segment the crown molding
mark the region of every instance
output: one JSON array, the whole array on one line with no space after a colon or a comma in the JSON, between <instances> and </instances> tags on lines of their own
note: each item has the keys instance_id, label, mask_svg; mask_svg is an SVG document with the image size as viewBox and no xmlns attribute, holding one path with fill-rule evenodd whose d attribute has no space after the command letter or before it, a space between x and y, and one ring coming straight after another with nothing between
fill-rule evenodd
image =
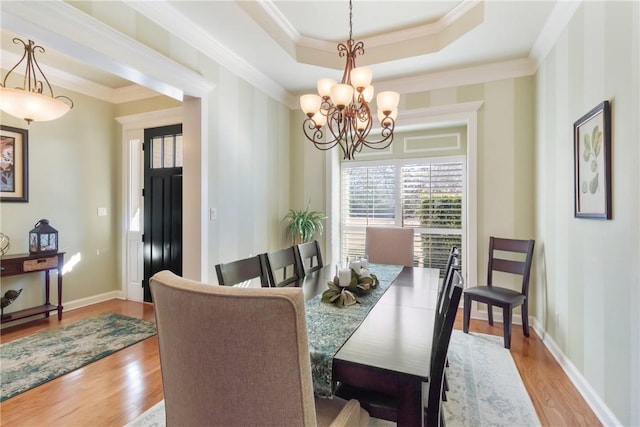
<instances>
[{"instance_id":1,"label":"crown molding","mask_svg":"<svg viewBox=\"0 0 640 427\"><path fill-rule=\"evenodd\" d=\"M437 52L484 22L484 0L463 0L460 4L436 21L406 29L391 31L383 34L357 39L363 42L367 50L367 59L379 63ZM240 7L278 43L296 61L307 64L340 69L344 66L343 61L335 56L336 44L325 40L301 35L278 9L271 0L264 0L253 3L239 1Z\"/></svg>"},{"instance_id":2,"label":"crown molding","mask_svg":"<svg viewBox=\"0 0 640 427\"><path fill-rule=\"evenodd\" d=\"M290 101L290 94L278 84L235 54L189 20L171 4L164 2L144 2L125 0L124 2L139 13L143 15L210 58L233 72L278 101L287 105Z\"/></svg>"},{"instance_id":3,"label":"crown molding","mask_svg":"<svg viewBox=\"0 0 640 427\"><path fill-rule=\"evenodd\" d=\"M182 100L184 95L204 96L212 90L215 86L200 75L112 28L63 1L49 1L45 2L3 2L1 20L2 28L40 40L46 40L50 47L91 65L178 100Z\"/></svg>"},{"instance_id":4,"label":"crown molding","mask_svg":"<svg viewBox=\"0 0 640 427\"><path fill-rule=\"evenodd\" d=\"M535 66L535 70L537 70L555 44L562 33L581 4L583 0L576 0L572 1L557 1L551 13L529 53L529 57Z\"/></svg>"}]
</instances>

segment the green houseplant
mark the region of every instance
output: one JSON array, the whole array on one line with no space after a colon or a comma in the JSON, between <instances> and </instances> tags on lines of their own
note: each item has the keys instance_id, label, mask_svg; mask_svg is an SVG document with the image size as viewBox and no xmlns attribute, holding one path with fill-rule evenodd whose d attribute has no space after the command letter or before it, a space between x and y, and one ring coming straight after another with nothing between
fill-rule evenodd
<instances>
[{"instance_id":1,"label":"green houseplant","mask_svg":"<svg viewBox=\"0 0 640 427\"><path fill-rule=\"evenodd\" d=\"M287 221L286 232L288 237L292 239L293 244L308 242L313 238L316 233L322 234L323 230L323 226L322 221L328 218L323 213L316 211L310 211L310 200L305 210L300 210L290 209L286 216L282 220Z\"/></svg>"}]
</instances>

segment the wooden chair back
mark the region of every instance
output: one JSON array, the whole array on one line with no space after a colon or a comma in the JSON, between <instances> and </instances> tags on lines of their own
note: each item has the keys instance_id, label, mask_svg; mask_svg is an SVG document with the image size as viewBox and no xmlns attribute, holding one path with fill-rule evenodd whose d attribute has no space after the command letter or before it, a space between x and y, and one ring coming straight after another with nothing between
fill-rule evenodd
<instances>
[{"instance_id":1,"label":"wooden chair back","mask_svg":"<svg viewBox=\"0 0 640 427\"><path fill-rule=\"evenodd\" d=\"M298 262L295 247L291 247L267 253L265 257L268 277L269 281L271 287L300 286L300 282L303 278L301 274L301 268Z\"/></svg>"},{"instance_id":2,"label":"wooden chair back","mask_svg":"<svg viewBox=\"0 0 640 427\"><path fill-rule=\"evenodd\" d=\"M440 319L434 330L428 387L427 402L424 424L426 426L438 426L443 425L442 401L447 355L458 307L462 293L462 278L457 268L452 271L452 284L446 294L441 305L437 309L437 315Z\"/></svg>"},{"instance_id":3,"label":"wooden chair back","mask_svg":"<svg viewBox=\"0 0 640 427\"><path fill-rule=\"evenodd\" d=\"M259 279L261 287L269 287L268 277L263 254L257 256L225 263L217 264L215 267L219 285L226 286L233 286L237 285L247 287L252 279Z\"/></svg>"},{"instance_id":4,"label":"wooden chair back","mask_svg":"<svg viewBox=\"0 0 640 427\"><path fill-rule=\"evenodd\" d=\"M498 271L522 276L521 293L527 297L530 277L530 273L534 252L534 240L523 240L493 237L490 237L489 252L488 269L487 286L493 286L493 272ZM497 252L524 254L524 260L517 260L500 258Z\"/></svg>"},{"instance_id":5,"label":"wooden chair back","mask_svg":"<svg viewBox=\"0 0 640 427\"><path fill-rule=\"evenodd\" d=\"M307 242L296 245L296 250L298 258L299 264L301 267L301 275L303 276L311 272L321 269L324 266L319 243L316 239L312 242Z\"/></svg>"}]
</instances>

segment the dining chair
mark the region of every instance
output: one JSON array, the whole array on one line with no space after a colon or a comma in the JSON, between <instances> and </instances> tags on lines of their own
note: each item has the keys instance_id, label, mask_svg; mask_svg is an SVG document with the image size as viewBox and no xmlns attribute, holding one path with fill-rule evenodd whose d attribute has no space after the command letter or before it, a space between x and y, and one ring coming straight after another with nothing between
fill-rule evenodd
<instances>
[{"instance_id":1,"label":"dining chair","mask_svg":"<svg viewBox=\"0 0 640 427\"><path fill-rule=\"evenodd\" d=\"M441 320L434 325L430 363L429 381L423 384L423 400L425 407L424 426L444 426L444 418L442 408L444 380L448 349L456 316L462 293L463 280L458 269L454 269L450 279L452 283L440 305L436 307L435 313ZM399 400L403 397L392 393L383 393L366 389L357 385L341 383L336 389L335 394L344 399L355 399L359 401L361 406L373 417L396 422L398 417L397 409Z\"/></svg>"},{"instance_id":2,"label":"dining chair","mask_svg":"<svg viewBox=\"0 0 640 427\"><path fill-rule=\"evenodd\" d=\"M324 266L320 246L318 241L314 240L313 242L307 242L296 245L296 252L302 275L303 276L314 271L319 270Z\"/></svg>"},{"instance_id":3,"label":"dining chair","mask_svg":"<svg viewBox=\"0 0 640 427\"><path fill-rule=\"evenodd\" d=\"M270 285L272 287L295 286L299 286L303 277L296 253L295 247L292 246L288 248L266 253L265 257L266 267Z\"/></svg>"},{"instance_id":4,"label":"dining chair","mask_svg":"<svg viewBox=\"0 0 640 427\"><path fill-rule=\"evenodd\" d=\"M250 286L250 282L255 279L259 279L261 287L268 287L269 285L267 272L263 254L226 263L220 263L215 266L216 273L219 285L226 286L241 286L246 287Z\"/></svg>"},{"instance_id":5,"label":"dining chair","mask_svg":"<svg viewBox=\"0 0 640 427\"><path fill-rule=\"evenodd\" d=\"M185 279L165 270L151 277L150 286L154 303L167 426L202 426L209 425L234 426L368 426L369 416L355 400L314 399L303 293L301 288L246 288L215 286Z\"/></svg>"},{"instance_id":6,"label":"dining chair","mask_svg":"<svg viewBox=\"0 0 640 427\"><path fill-rule=\"evenodd\" d=\"M365 253L368 257L369 262L373 263L386 264L401 265L410 267L414 265L414 232L412 228L389 227L366 227L365 240Z\"/></svg>"},{"instance_id":7,"label":"dining chair","mask_svg":"<svg viewBox=\"0 0 640 427\"><path fill-rule=\"evenodd\" d=\"M472 300L487 304L489 325L493 325L493 305L501 307L503 312L503 322L504 348L510 348L512 323L512 310L517 307L521 307L523 333L527 337L529 336L528 313L528 292L531 266L533 258L535 241L492 237L490 236L487 284L483 286L476 286L468 288L464 291L464 307L463 332L468 333ZM519 290L494 285L494 272L501 272L521 276L521 285ZM496 256L496 252L508 253L508 256L500 255ZM524 260L519 260L514 258L522 258L524 253Z\"/></svg>"}]
</instances>

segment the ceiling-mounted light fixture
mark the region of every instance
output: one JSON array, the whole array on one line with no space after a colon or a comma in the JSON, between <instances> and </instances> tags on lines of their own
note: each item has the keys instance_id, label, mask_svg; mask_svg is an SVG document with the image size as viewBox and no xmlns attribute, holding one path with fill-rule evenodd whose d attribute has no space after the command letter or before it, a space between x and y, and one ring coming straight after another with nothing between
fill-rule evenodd
<instances>
[{"instance_id":1,"label":"ceiling-mounted light fixture","mask_svg":"<svg viewBox=\"0 0 640 427\"><path fill-rule=\"evenodd\" d=\"M355 54L364 54L364 45L362 41L355 43L352 38L352 1L349 0L349 38L346 44L341 43L337 46L339 57L346 56L346 64L341 84L332 79L320 79L317 84L318 95L308 94L300 97L300 104L303 111L307 116L303 124L304 135L320 150L329 150L337 145L341 148L345 160L353 160L356 152L360 152L365 146L374 149L385 149L392 143L399 98L399 93L390 91L380 92L377 96L377 117L381 126L381 139L376 141L366 140L373 125L373 117L369 102L373 99L374 89L370 84L372 79L372 70L367 67L355 67ZM329 137L325 139L325 131Z\"/></svg>"},{"instance_id":2,"label":"ceiling-mounted light fixture","mask_svg":"<svg viewBox=\"0 0 640 427\"><path fill-rule=\"evenodd\" d=\"M44 48L37 45L31 40L26 43L18 38L13 38L14 44L22 43L24 47L24 52L22 57L15 66L13 66L5 76L0 87L0 109L5 112L16 117L26 120L29 124L33 121L47 121L56 119L67 113L73 106L73 101L65 96L55 96L51 86L35 58L36 49L41 53L45 52ZM26 61L22 87L11 88L7 86L7 80L12 73L22 62ZM43 93L46 84L48 91Z\"/></svg>"}]
</instances>

